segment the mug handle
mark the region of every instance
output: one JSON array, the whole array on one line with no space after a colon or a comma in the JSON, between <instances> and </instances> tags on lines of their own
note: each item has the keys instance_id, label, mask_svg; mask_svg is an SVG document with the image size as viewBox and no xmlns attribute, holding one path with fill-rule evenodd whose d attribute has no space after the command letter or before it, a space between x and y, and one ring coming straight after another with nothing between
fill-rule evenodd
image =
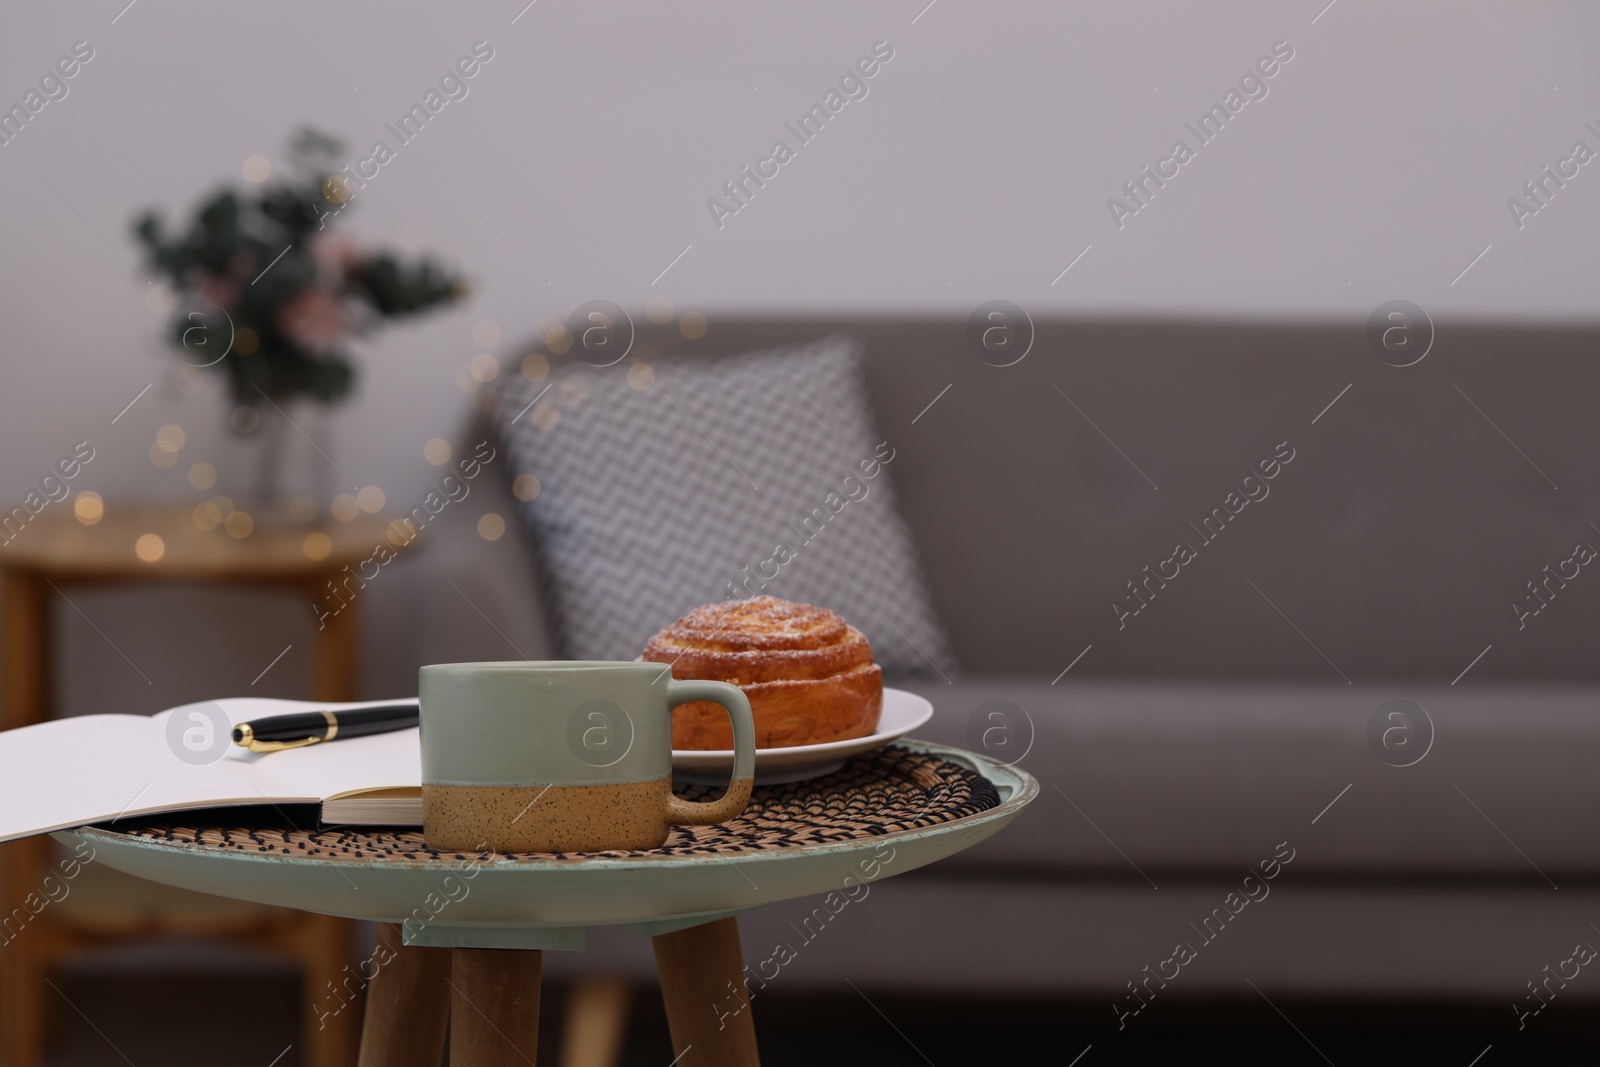
<instances>
[{"instance_id":1,"label":"mug handle","mask_svg":"<svg viewBox=\"0 0 1600 1067\"><path fill-rule=\"evenodd\" d=\"M692 802L683 800L668 792L666 817L673 825L710 825L728 821L742 813L750 798L753 784L755 737L753 718L747 696L736 686L716 681L667 679L668 709L696 701L709 701L721 705L729 714L733 730L735 755L731 781L723 797L709 802Z\"/></svg>"}]
</instances>

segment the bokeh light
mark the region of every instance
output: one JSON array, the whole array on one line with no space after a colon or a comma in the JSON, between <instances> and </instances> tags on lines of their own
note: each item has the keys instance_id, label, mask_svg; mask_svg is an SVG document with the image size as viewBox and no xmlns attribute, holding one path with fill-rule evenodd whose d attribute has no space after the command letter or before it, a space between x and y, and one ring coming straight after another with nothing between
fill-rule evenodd
<instances>
[{"instance_id":1,"label":"bokeh light","mask_svg":"<svg viewBox=\"0 0 1600 1067\"><path fill-rule=\"evenodd\" d=\"M549 401L541 401L533 406L529 420L541 431L549 431L555 428L560 420L560 413L555 404Z\"/></svg>"},{"instance_id":2,"label":"bokeh light","mask_svg":"<svg viewBox=\"0 0 1600 1067\"><path fill-rule=\"evenodd\" d=\"M521 365L521 372L526 379L537 382L546 378L550 372L550 364L548 358L540 353L531 353L524 358Z\"/></svg>"},{"instance_id":3,"label":"bokeh light","mask_svg":"<svg viewBox=\"0 0 1600 1067\"><path fill-rule=\"evenodd\" d=\"M477 382L486 383L493 381L498 375L500 368L498 360L492 355L487 353L480 353L472 359L469 365L471 375Z\"/></svg>"},{"instance_id":4,"label":"bokeh light","mask_svg":"<svg viewBox=\"0 0 1600 1067\"><path fill-rule=\"evenodd\" d=\"M74 502L73 508L74 514L78 521L86 525L93 525L101 520L104 514L104 505L101 496L93 491L85 491L78 494Z\"/></svg>"},{"instance_id":5,"label":"bokeh light","mask_svg":"<svg viewBox=\"0 0 1600 1067\"><path fill-rule=\"evenodd\" d=\"M311 560L320 561L328 558L332 550L332 543L330 538L322 532L314 532L307 535L304 539L302 545L303 554Z\"/></svg>"},{"instance_id":6,"label":"bokeh light","mask_svg":"<svg viewBox=\"0 0 1600 1067\"><path fill-rule=\"evenodd\" d=\"M581 405L588 397L589 387L586 376L575 373L569 375L562 380L558 389L558 395L562 404L569 408L575 408Z\"/></svg>"},{"instance_id":7,"label":"bokeh light","mask_svg":"<svg viewBox=\"0 0 1600 1067\"><path fill-rule=\"evenodd\" d=\"M471 335L475 344L481 348L490 349L499 344L502 336L502 331L498 324L490 320L481 320L472 327Z\"/></svg>"},{"instance_id":8,"label":"bokeh light","mask_svg":"<svg viewBox=\"0 0 1600 1067\"><path fill-rule=\"evenodd\" d=\"M341 205L347 202L353 194L353 188L348 178L341 174L331 174L324 182L322 186L322 196L332 204Z\"/></svg>"}]
</instances>

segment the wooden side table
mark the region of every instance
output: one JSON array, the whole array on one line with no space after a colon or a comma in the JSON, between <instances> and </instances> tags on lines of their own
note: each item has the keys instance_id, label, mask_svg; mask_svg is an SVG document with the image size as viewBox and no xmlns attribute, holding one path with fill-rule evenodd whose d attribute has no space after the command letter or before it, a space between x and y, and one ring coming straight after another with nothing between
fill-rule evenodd
<instances>
[{"instance_id":1,"label":"wooden side table","mask_svg":"<svg viewBox=\"0 0 1600 1067\"><path fill-rule=\"evenodd\" d=\"M758 1067L750 1001L775 975L743 967L735 915L765 905L822 893L829 910L866 904L870 883L927 865L976 844L1006 826L1039 792L1027 773L973 753L903 738L878 753L857 757L833 775L807 782L757 787L743 816L716 827L677 827L663 849L578 855L458 853L429 849L418 832L296 829L265 815L255 822L222 822L230 813L213 811L146 817L53 835L71 846L93 846L99 862L140 877L218 896L363 918L381 923L378 946L362 972L371 980L360 1067L437 1067L449 1032L451 1067L523 1067L536 1061L542 952L581 950L590 926L619 925L653 942L678 1067Z\"/></svg>"},{"instance_id":2,"label":"wooden side table","mask_svg":"<svg viewBox=\"0 0 1600 1067\"><path fill-rule=\"evenodd\" d=\"M311 604L332 600L327 583L345 579L381 545L390 546L385 521L371 516L314 526L253 527L243 538L230 535L222 526L204 530L191 506L107 508L101 520L88 526L66 513L41 513L0 549L0 728L11 729L44 721L52 715L54 655L50 637L52 609L79 586L142 583L192 583L255 586L279 591L305 602L307 622L317 623ZM196 925L180 896L166 907L95 909L85 906L44 909L0 954L0 1056L6 1067L41 1067L46 1018L56 1006L45 984L46 971L57 962L87 948L137 936L205 934L265 948L301 962L309 1002L350 963L351 925L344 919L262 906L246 907L226 921ZM313 631L313 699L333 702L357 699L360 596L353 596L337 614L327 614ZM49 839L35 838L0 845L0 915L11 915L40 884L50 865ZM357 1019L343 1012L320 1023L308 1006L303 1047L306 1067L346 1067L353 1059ZM94 864L81 877L97 877ZM160 553L148 535L160 538Z\"/></svg>"}]
</instances>

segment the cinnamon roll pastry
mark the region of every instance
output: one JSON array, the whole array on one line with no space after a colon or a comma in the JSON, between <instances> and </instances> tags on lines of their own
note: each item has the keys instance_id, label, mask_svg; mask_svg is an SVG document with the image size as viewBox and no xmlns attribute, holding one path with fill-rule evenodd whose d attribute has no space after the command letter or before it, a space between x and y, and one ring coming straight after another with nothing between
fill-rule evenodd
<instances>
[{"instance_id":1,"label":"cinnamon roll pastry","mask_svg":"<svg viewBox=\"0 0 1600 1067\"><path fill-rule=\"evenodd\" d=\"M758 748L788 747L868 736L876 729L882 706L882 674L865 636L831 610L761 595L752 599L701 606L655 635L644 650L643 660L671 664L674 678L716 680L740 686L752 706ZM727 713L715 703L697 702L679 706L672 717L674 749L724 750L734 747Z\"/></svg>"}]
</instances>

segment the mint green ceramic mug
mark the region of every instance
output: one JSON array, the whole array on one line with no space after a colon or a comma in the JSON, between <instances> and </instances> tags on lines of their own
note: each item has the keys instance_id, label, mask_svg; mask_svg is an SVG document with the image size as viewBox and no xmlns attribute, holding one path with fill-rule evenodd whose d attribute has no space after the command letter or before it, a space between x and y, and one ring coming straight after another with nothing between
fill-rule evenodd
<instances>
[{"instance_id":1,"label":"mint green ceramic mug","mask_svg":"<svg viewBox=\"0 0 1600 1067\"><path fill-rule=\"evenodd\" d=\"M704 825L728 821L743 812L751 793L756 743L749 701L738 687L720 682L672 679L669 665L634 661L506 661L423 666L419 678L424 836L429 847L451 850L494 850L504 852L574 852L658 848L666 841L672 825ZM728 710L733 726L735 757L730 787L721 799L698 803L681 800L671 793L671 723L673 707L695 701L713 701Z\"/></svg>"}]
</instances>

